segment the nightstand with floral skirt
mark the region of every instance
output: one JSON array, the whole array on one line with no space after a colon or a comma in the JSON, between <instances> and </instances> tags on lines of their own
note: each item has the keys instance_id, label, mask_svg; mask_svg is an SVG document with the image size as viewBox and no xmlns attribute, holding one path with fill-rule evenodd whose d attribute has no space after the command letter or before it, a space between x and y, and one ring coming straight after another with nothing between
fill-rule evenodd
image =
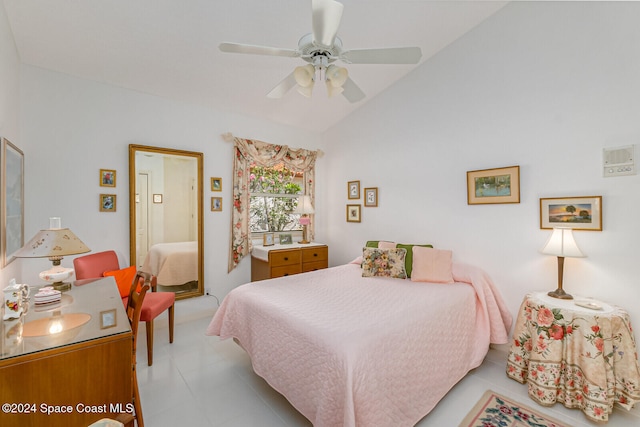
<instances>
[{"instance_id":1,"label":"nightstand with floral skirt","mask_svg":"<svg viewBox=\"0 0 640 427\"><path fill-rule=\"evenodd\" d=\"M559 401L569 408L580 408L587 417L595 421L607 421L615 402L629 411L640 399L640 371L635 341L628 313L621 308L597 301L578 297L573 300L564 300L550 297L544 292L530 294L525 297L519 310L507 364L507 375L516 381L527 384L529 396L541 405L550 406Z\"/></svg>"}]
</instances>

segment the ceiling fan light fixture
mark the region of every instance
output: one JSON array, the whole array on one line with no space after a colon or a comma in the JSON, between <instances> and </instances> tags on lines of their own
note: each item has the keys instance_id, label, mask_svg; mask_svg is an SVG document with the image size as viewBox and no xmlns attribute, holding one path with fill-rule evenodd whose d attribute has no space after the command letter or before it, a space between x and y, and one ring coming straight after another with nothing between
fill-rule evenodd
<instances>
[{"instance_id":1,"label":"ceiling fan light fixture","mask_svg":"<svg viewBox=\"0 0 640 427\"><path fill-rule=\"evenodd\" d=\"M315 68L312 64L308 64L304 66L299 66L295 68L294 73L294 77L297 84L301 87L305 88L310 86L312 87L314 82L315 72Z\"/></svg>"},{"instance_id":2,"label":"ceiling fan light fixture","mask_svg":"<svg viewBox=\"0 0 640 427\"><path fill-rule=\"evenodd\" d=\"M348 72L346 68L333 65L330 65L326 70L325 74L327 83L336 88L341 88L344 84L348 78Z\"/></svg>"},{"instance_id":3,"label":"ceiling fan light fixture","mask_svg":"<svg viewBox=\"0 0 640 427\"><path fill-rule=\"evenodd\" d=\"M339 86L335 86L330 80L326 80L327 91L329 98L333 97L342 93L344 90L343 88Z\"/></svg>"}]
</instances>

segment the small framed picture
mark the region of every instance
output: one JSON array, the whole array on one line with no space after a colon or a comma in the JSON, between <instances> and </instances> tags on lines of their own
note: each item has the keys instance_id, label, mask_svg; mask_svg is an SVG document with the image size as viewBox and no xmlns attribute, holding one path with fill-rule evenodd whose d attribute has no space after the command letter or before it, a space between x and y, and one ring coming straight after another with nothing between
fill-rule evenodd
<instances>
[{"instance_id":1,"label":"small framed picture","mask_svg":"<svg viewBox=\"0 0 640 427\"><path fill-rule=\"evenodd\" d=\"M116 212L116 206L117 196L114 194L100 194L100 212Z\"/></svg>"},{"instance_id":2,"label":"small framed picture","mask_svg":"<svg viewBox=\"0 0 640 427\"><path fill-rule=\"evenodd\" d=\"M163 195L161 194L153 194L153 203L159 204L163 203Z\"/></svg>"},{"instance_id":3,"label":"small framed picture","mask_svg":"<svg viewBox=\"0 0 640 427\"><path fill-rule=\"evenodd\" d=\"M360 181L349 181L348 184L348 199L359 199L360 197Z\"/></svg>"},{"instance_id":4,"label":"small framed picture","mask_svg":"<svg viewBox=\"0 0 640 427\"><path fill-rule=\"evenodd\" d=\"M467 172L468 205L481 204L497 204L520 203L520 189L519 166L508 167L471 171Z\"/></svg>"},{"instance_id":5,"label":"small framed picture","mask_svg":"<svg viewBox=\"0 0 640 427\"><path fill-rule=\"evenodd\" d=\"M576 230L602 231L602 196L590 196L586 197L540 198L540 229L550 229L557 227L570 228Z\"/></svg>"},{"instance_id":6,"label":"small framed picture","mask_svg":"<svg viewBox=\"0 0 640 427\"><path fill-rule=\"evenodd\" d=\"M212 197L211 200L211 211L222 211L222 197Z\"/></svg>"},{"instance_id":7,"label":"small framed picture","mask_svg":"<svg viewBox=\"0 0 640 427\"><path fill-rule=\"evenodd\" d=\"M212 177L211 180L211 191L213 191L217 192L222 191L222 178L216 177Z\"/></svg>"},{"instance_id":8,"label":"small framed picture","mask_svg":"<svg viewBox=\"0 0 640 427\"><path fill-rule=\"evenodd\" d=\"M364 191L364 198L365 196L364 205L366 207L377 207L378 205L378 190L377 186L372 188L365 188Z\"/></svg>"},{"instance_id":9,"label":"small framed picture","mask_svg":"<svg viewBox=\"0 0 640 427\"><path fill-rule=\"evenodd\" d=\"M109 309L111 310L101 311L100 314L100 329L104 329L117 326L117 322L116 309Z\"/></svg>"},{"instance_id":10,"label":"small framed picture","mask_svg":"<svg viewBox=\"0 0 640 427\"><path fill-rule=\"evenodd\" d=\"M263 236L263 246L269 246L274 245L274 233L265 233Z\"/></svg>"},{"instance_id":11,"label":"small framed picture","mask_svg":"<svg viewBox=\"0 0 640 427\"><path fill-rule=\"evenodd\" d=\"M116 170L100 169L100 186L105 187L116 187Z\"/></svg>"},{"instance_id":12,"label":"small framed picture","mask_svg":"<svg viewBox=\"0 0 640 427\"><path fill-rule=\"evenodd\" d=\"M291 234L279 234L279 243L282 245L291 244L293 243L292 236Z\"/></svg>"},{"instance_id":13,"label":"small framed picture","mask_svg":"<svg viewBox=\"0 0 640 427\"><path fill-rule=\"evenodd\" d=\"M361 205L359 204L356 204L352 205L347 205L346 208L346 218L347 222L361 222Z\"/></svg>"}]
</instances>

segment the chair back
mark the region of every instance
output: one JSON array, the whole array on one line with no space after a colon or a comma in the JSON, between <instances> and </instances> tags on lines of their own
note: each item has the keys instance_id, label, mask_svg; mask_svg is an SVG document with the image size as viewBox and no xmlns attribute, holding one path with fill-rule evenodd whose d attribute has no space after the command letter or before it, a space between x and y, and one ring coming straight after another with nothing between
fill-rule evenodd
<instances>
[{"instance_id":1,"label":"chair back","mask_svg":"<svg viewBox=\"0 0 640 427\"><path fill-rule=\"evenodd\" d=\"M127 307L126 311L131 327L133 337L132 354L132 381L134 390L133 397L135 416L136 423L138 427L144 427L143 417L137 378L136 360L137 336L139 322L143 304L147 292L150 289L152 276L149 274L138 270L132 283L127 301Z\"/></svg>"},{"instance_id":2,"label":"chair back","mask_svg":"<svg viewBox=\"0 0 640 427\"><path fill-rule=\"evenodd\" d=\"M117 255L112 249L108 251L100 252L75 258L73 261L75 272L76 280L88 279L102 277L105 271L112 271L120 269L119 263Z\"/></svg>"},{"instance_id":3,"label":"chair back","mask_svg":"<svg viewBox=\"0 0 640 427\"><path fill-rule=\"evenodd\" d=\"M143 301L147 292L150 289L152 276L149 274L138 270L131 286L127 302L127 316L131 325L132 332L134 339L133 347L134 359L135 361L135 354L137 337L137 333ZM139 285L141 281L143 285Z\"/></svg>"}]
</instances>

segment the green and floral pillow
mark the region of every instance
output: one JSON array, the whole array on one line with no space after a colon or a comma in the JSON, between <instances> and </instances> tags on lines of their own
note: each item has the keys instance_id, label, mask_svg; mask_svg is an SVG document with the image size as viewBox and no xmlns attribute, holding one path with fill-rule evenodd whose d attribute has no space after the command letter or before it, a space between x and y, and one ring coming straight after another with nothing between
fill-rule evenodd
<instances>
[{"instance_id":1,"label":"green and floral pillow","mask_svg":"<svg viewBox=\"0 0 640 427\"><path fill-rule=\"evenodd\" d=\"M406 279L407 277L405 266L405 260L407 252L404 248L385 249L366 247L363 248L362 277L386 277Z\"/></svg>"}]
</instances>

